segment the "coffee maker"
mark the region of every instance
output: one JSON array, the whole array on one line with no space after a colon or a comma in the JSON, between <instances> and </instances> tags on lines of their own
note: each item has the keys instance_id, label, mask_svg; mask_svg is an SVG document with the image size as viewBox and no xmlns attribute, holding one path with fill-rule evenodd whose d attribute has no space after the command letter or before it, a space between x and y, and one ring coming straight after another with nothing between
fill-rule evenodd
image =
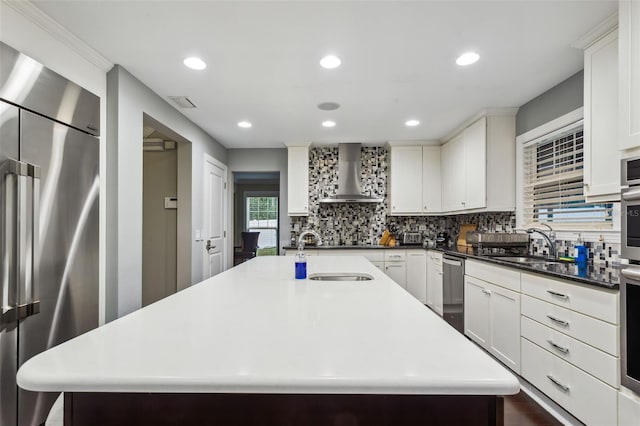
<instances>
[{"instance_id":1,"label":"coffee maker","mask_svg":"<svg viewBox=\"0 0 640 426\"><path fill-rule=\"evenodd\" d=\"M448 232L440 232L437 234L436 241L436 247L448 247L449 243L450 237Z\"/></svg>"}]
</instances>

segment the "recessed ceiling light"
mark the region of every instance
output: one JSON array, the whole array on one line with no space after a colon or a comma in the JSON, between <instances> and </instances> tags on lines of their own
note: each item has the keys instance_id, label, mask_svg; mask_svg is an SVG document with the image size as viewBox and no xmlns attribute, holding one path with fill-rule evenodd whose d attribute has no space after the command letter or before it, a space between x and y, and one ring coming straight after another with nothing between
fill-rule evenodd
<instances>
[{"instance_id":1,"label":"recessed ceiling light","mask_svg":"<svg viewBox=\"0 0 640 426\"><path fill-rule=\"evenodd\" d=\"M183 60L184 65L192 69L197 70L201 70L205 69L207 65L206 64L203 60L197 57L189 57Z\"/></svg>"},{"instance_id":2,"label":"recessed ceiling light","mask_svg":"<svg viewBox=\"0 0 640 426\"><path fill-rule=\"evenodd\" d=\"M323 57L320 62L320 64L323 68L332 69L339 67L341 63L341 60L337 57L333 55L330 55Z\"/></svg>"},{"instance_id":3,"label":"recessed ceiling light","mask_svg":"<svg viewBox=\"0 0 640 426\"><path fill-rule=\"evenodd\" d=\"M329 120L322 122L322 126L325 127L329 128L337 126L335 125L337 124L333 121Z\"/></svg>"},{"instance_id":4,"label":"recessed ceiling light","mask_svg":"<svg viewBox=\"0 0 640 426\"><path fill-rule=\"evenodd\" d=\"M477 53L473 52L466 52L457 58L456 63L461 66L471 65L479 60L479 56Z\"/></svg>"},{"instance_id":5,"label":"recessed ceiling light","mask_svg":"<svg viewBox=\"0 0 640 426\"><path fill-rule=\"evenodd\" d=\"M413 119L405 122L405 125L409 127L414 127L419 125L420 123L420 121Z\"/></svg>"},{"instance_id":6,"label":"recessed ceiling light","mask_svg":"<svg viewBox=\"0 0 640 426\"><path fill-rule=\"evenodd\" d=\"M252 124L250 122L246 121L241 121L237 123L238 127L245 128L251 128L252 126Z\"/></svg>"}]
</instances>

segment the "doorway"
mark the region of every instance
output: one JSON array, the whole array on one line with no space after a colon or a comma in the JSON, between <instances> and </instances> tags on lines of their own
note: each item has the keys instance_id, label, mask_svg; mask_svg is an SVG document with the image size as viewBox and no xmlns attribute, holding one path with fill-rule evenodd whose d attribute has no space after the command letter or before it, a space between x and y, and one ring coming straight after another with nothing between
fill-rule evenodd
<instances>
[{"instance_id":1,"label":"doorway","mask_svg":"<svg viewBox=\"0 0 640 426\"><path fill-rule=\"evenodd\" d=\"M243 232L259 232L258 245L255 251L256 256L278 255L280 220L280 179L279 172L233 172L234 186L234 252L245 252L243 245ZM234 255L234 266L246 259Z\"/></svg>"},{"instance_id":2,"label":"doorway","mask_svg":"<svg viewBox=\"0 0 640 426\"><path fill-rule=\"evenodd\" d=\"M183 138L145 114L143 118L143 179L142 274L142 306L146 306L174 293L190 285L191 279L190 272L191 258L190 254L191 198L191 144ZM186 227L184 222L187 217Z\"/></svg>"}]
</instances>

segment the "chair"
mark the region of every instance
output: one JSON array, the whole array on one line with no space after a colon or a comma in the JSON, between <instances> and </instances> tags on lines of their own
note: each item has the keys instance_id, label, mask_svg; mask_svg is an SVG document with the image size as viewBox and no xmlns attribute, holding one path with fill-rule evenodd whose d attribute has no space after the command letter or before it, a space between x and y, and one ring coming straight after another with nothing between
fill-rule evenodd
<instances>
[{"instance_id":1,"label":"chair","mask_svg":"<svg viewBox=\"0 0 640 426\"><path fill-rule=\"evenodd\" d=\"M234 266L245 261L250 259L256 257L256 254L260 232L241 232L242 240L242 246L238 246L234 247Z\"/></svg>"}]
</instances>

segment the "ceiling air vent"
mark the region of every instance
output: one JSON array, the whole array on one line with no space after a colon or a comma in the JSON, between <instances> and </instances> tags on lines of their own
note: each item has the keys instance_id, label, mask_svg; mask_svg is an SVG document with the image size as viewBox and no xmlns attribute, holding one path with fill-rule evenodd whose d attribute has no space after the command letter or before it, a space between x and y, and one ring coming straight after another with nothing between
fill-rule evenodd
<instances>
[{"instance_id":1,"label":"ceiling air vent","mask_svg":"<svg viewBox=\"0 0 640 426\"><path fill-rule=\"evenodd\" d=\"M196 108L196 106L188 97L184 96L169 96L169 99L176 103L179 107L184 108Z\"/></svg>"}]
</instances>

